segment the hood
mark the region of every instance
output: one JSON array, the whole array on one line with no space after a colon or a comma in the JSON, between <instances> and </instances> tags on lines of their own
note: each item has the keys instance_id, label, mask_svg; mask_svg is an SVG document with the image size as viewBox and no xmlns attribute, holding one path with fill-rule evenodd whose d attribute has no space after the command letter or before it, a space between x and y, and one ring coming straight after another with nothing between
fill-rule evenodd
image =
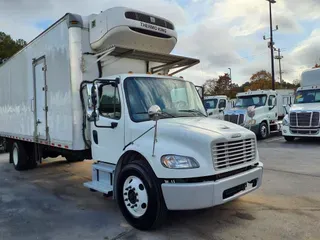
<instances>
[{"instance_id":1,"label":"hood","mask_svg":"<svg viewBox=\"0 0 320 240\"><path fill-rule=\"evenodd\" d=\"M290 107L290 111L320 111L320 104L318 103L305 103L303 104L295 104Z\"/></svg>"},{"instance_id":2,"label":"hood","mask_svg":"<svg viewBox=\"0 0 320 240\"><path fill-rule=\"evenodd\" d=\"M231 136L235 134L243 133L245 135L252 132L238 125L225 121L217 119L208 118L202 117L195 117L189 118L185 118L176 118L164 119L159 121L159 127L166 127L170 128L173 127L177 128L181 127L183 128L187 128L193 132L196 132L209 135L218 135L226 137L229 135Z\"/></svg>"},{"instance_id":3,"label":"hood","mask_svg":"<svg viewBox=\"0 0 320 240\"><path fill-rule=\"evenodd\" d=\"M243 114L246 116L247 116L247 107L245 108L233 108L229 110L224 112L224 114L230 115L234 115ZM255 115L260 114L260 113L264 111L263 110L265 106L260 106L255 108Z\"/></svg>"},{"instance_id":4,"label":"hood","mask_svg":"<svg viewBox=\"0 0 320 240\"><path fill-rule=\"evenodd\" d=\"M232 108L232 109L225 111L224 110L224 114L228 115L232 115L236 114L234 115L242 114L246 115L247 111L247 108Z\"/></svg>"}]
</instances>

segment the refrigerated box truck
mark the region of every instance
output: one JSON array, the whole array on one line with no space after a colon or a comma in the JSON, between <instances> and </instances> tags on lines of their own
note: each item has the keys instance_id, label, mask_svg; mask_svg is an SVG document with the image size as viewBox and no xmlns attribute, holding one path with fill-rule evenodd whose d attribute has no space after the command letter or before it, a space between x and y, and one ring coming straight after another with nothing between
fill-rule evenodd
<instances>
[{"instance_id":1,"label":"refrigerated box truck","mask_svg":"<svg viewBox=\"0 0 320 240\"><path fill-rule=\"evenodd\" d=\"M154 228L163 223L168 210L184 210L206 208L228 202L259 188L262 181L263 164L259 160L255 135L250 131L235 124L208 118L200 97L193 83L173 75L198 63L200 60L170 54L178 40L174 24L166 19L147 13L123 7L116 7L86 17L69 13L61 18L0 67L1 92L0 97L0 135L6 139L10 150L10 161L17 170L26 170L36 167L44 158L62 155L69 161L80 161L84 159L94 159L92 166L92 181L83 184L90 189L101 192L116 199L122 214L131 225L142 230Z\"/></svg>"}]
</instances>

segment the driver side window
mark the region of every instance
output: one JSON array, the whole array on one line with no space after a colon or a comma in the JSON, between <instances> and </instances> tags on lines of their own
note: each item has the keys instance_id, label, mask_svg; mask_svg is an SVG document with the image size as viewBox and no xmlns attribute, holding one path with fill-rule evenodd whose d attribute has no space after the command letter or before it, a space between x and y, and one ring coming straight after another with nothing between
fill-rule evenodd
<instances>
[{"instance_id":1,"label":"driver side window","mask_svg":"<svg viewBox=\"0 0 320 240\"><path fill-rule=\"evenodd\" d=\"M222 108L226 108L226 100L224 99L220 99L218 107L219 109Z\"/></svg>"},{"instance_id":2,"label":"driver side window","mask_svg":"<svg viewBox=\"0 0 320 240\"><path fill-rule=\"evenodd\" d=\"M120 119L121 117L121 105L120 101L119 92L117 86L113 86L111 83L110 85L106 85L102 86L100 95L99 112L102 116L113 119Z\"/></svg>"},{"instance_id":3,"label":"driver side window","mask_svg":"<svg viewBox=\"0 0 320 240\"><path fill-rule=\"evenodd\" d=\"M270 97L269 95L268 106L272 106L272 100L275 99L275 106L277 104L277 100L275 96L271 95Z\"/></svg>"}]
</instances>

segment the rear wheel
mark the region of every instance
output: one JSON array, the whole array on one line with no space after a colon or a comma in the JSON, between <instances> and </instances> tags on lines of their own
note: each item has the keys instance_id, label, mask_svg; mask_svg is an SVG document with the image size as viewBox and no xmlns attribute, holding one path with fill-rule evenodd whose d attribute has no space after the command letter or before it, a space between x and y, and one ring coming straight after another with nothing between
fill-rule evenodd
<instances>
[{"instance_id":1,"label":"rear wheel","mask_svg":"<svg viewBox=\"0 0 320 240\"><path fill-rule=\"evenodd\" d=\"M295 137L291 136L284 136L285 140L289 142L290 142L294 141Z\"/></svg>"},{"instance_id":2,"label":"rear wheel","mask_svg":"<svg viewBox=\"0 0 320 240\"><path fill-rule=\"evenodd\" d=\"M26 151L23 144L19 142L14 142L14 145L13 143L12 147L10 154L10 157L14 166L15 169L19 171L25 170L29 169L28 158Z\"/></svg>"},{"instance_id":3,"label":"rear wheel","mask_svg":"<svg viewBox=\"0 0 320 240\"><path fill-rule=\"evenodd\" d=\"M148 163L142 159L128 164L120 171L117 181L117 201L120 209L126 220L134 227L140 230L147 230L159 227L164 221L166 217L167 209L163 198L159 180L155 175Z\"/></svg>"}]
</instances>

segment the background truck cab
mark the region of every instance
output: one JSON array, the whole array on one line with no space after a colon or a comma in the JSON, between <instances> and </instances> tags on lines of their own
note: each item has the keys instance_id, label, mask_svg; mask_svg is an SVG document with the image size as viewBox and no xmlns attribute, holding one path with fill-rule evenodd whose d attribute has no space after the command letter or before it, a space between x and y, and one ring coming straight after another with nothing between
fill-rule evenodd
<instances>
[{"instance_id":1,"label":"background truck cab","mask_svg":"<svg viewBox=\"0 0 320 240\"><path fill-rule=\"evenodd\" d=\"M263 139L268 137L270 133L277 132L281 131L281 126L280 121L285 115L285 109L282 105L289 105L291 102L293 96L294 90L283 90L272 91L274 90L260 90L243 92L237 94L237 100L234 108L227 111L225 111L224 120L232 122L238 124L247 128L253 131L259 137ZM253 106L255 110L255 114L253 118L249 118L247 112L247 108Z\"/></svg>"},{"instance_id":2,"label":"background truck cab","mask_svg":"<svg viewBox=\"0 0 320 240\"><path fill-rule=\"evenodd\" d=\"M230 101L226 95L217 95L215 96L205 96L204 99L204 105L207 111L209 117L223 120L224 118L224 111L227 110L231 109L233 106L231 100Z\"/></svg>"},{"instance_id":3,"label":"background truck cab","mask_svg":"<svg viewBox=\"0 0 320 240\"><path fill-rule=\"evenodd\" d=\"M301 76L301 87L298 88L295 97L294 103L289 110L289 114L284 117L283 121L282 134L287 141L293 141L297 137L320 137L319 129L320 129L320 87L320 68L310 69L303 72Z\"/></svg>"}]
</instances>

